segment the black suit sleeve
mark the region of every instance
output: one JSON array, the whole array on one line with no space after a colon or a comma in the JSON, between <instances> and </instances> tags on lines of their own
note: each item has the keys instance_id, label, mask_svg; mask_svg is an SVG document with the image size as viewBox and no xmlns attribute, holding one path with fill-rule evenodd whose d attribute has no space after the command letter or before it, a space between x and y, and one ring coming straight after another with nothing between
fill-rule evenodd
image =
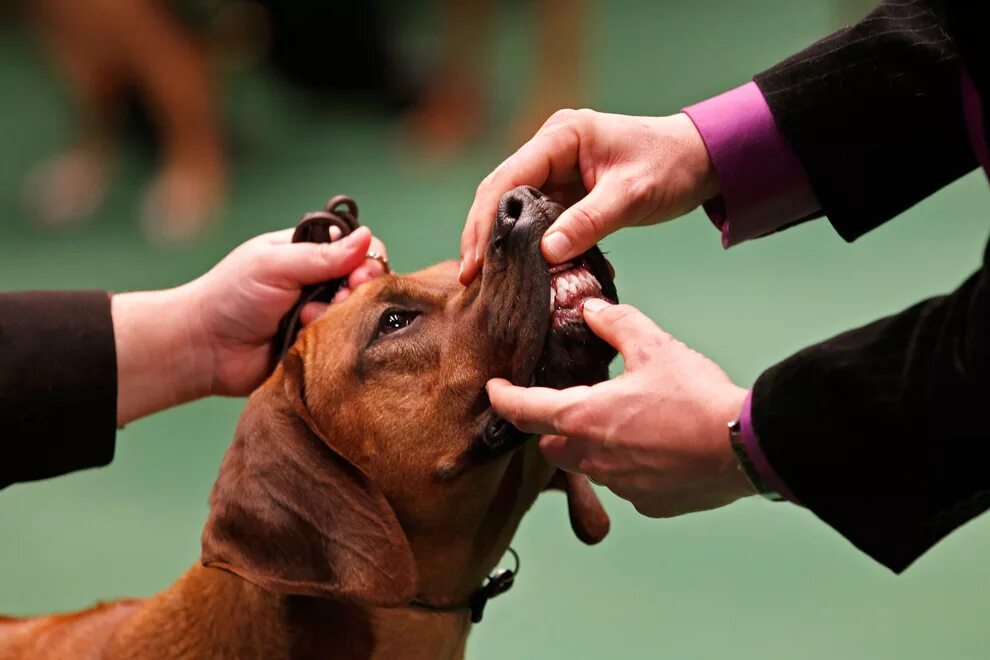
<instances>
[{"instance_id":1,"label":"black suit sleeve","mask_svg":"<svg viewBox=\"0 0 990 660\"><path fill-rule=\"evenodd\" d=\"M901 571L945 535L990 506L990 427L983 410L990 398L990 290L987 253L982 268L953 293L925 301L894 315L804 350L762 374L753 389L753 425L772 466L805 505L868 554L895 571ZM841 235L850 240L890 218L975 166L961 105L960 75L964 65L986 101L988 96L986 24L975 20L985 3L910 1L884 3L859 25L826 40L757 77L777 121L805 167L824 210Z\"/></svg>"},{"instance_id":2,"label":"black suit sleeve","mask_svg":"<svg viewBox=\"0 0 990 660\"><path fill-rule=\"evenodd\" d=\"M804 505L871 556L899 572L950 531L990 506L990 428L985 407L990 400L990 287L985 266L952 294L927 300L899 314L846 333L798 353L762 374L753 389L753 427L772 466Z\"/></svg>"},{"instance_id":3,"label":"black suit sleeve","mask_svg":"<svg viewBox=\"0 0 990 660\"><path fill-rule=\"evenodd\" d=\"M946 10L938 0L896 0L884 2L860 23L830 36L755 77L755 81L764 95L777 124L801 162L826 215L843 239L853 240L976 167L966 128L961 97L961 73L960 48L947 26Z\"/></svg>"},{"instance_id":4,"label":"black suit sleeve","mask_svg":"<svg viewBox=\"0 0 990 660\"><path fill-rule=\"evenodd\" d=\"M15 482L41 479L80 469L105 465L112 460L115 444L117 391L115 346L108 293L100 291L36 292L0 294L0 489Z\"/></svg>"}]
</instances>

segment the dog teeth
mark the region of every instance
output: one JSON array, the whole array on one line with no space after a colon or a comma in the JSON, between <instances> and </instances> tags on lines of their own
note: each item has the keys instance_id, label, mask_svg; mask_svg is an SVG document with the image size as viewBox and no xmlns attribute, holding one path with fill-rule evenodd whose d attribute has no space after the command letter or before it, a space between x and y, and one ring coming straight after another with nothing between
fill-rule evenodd
<instances>
[{"instance_id":1,"label":"dog teeth","mask_svg":"<svg viewBox=\"0 0 990 660\"><path fill-rule=\"evenodd\" d=\"M556 314L562 310L569 310L575 308L584 299L601 296L601 285L591 272L583 267L570 266L566 268L555 267L552 273L550 299L552 312Z\"/></svg>"}]
</instances>

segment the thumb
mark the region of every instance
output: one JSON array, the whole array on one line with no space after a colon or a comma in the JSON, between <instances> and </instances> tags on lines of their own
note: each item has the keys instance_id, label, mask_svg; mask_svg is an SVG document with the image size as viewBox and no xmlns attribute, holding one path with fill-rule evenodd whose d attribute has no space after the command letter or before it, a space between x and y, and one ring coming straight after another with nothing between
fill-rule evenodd
<instances>
[{"instance_id":1,"label":"thumb","mask_svg":"<svg viewBox=\"0 0 990 660\"><path fill-rule=\"evenodd\" d=\"M543 255L549 263L562 263L585 252L606 236L621 227L632 223L629 217L632 210L627 191L617 183L616 178L606 176L582 199L564 211L546 232L542 242Z\"/></svg>"},{"instance_id":2,"label":"thumb","mask_svg":"<svg viewBox=\"0 0 990 660\"><path fill-rule=\"evenodd\" d=\"M644 363L651 355L650 348L657 349L671 337L656 325L650 318L634 307L623 304L612 304L602 299L594 298L584 302L583 311L585 321L592 331L619 351L622 355L627 368L633 368Z\"/></svg>"},{"instance_id":3,"label":"thumb","mask_svg":"<svg viewBox=\"0 0 990 660\"><path fill-rule=\"evenodd\" d=\"M300 288L305 285L318 283L348 275L363 263L373 236L367 227L360 227L349 235L332 243L291 243L272 246L271 251L265 258L259 261L263 270L260 277L278 282L286 288Z\"/></svg>"}]
</instances>

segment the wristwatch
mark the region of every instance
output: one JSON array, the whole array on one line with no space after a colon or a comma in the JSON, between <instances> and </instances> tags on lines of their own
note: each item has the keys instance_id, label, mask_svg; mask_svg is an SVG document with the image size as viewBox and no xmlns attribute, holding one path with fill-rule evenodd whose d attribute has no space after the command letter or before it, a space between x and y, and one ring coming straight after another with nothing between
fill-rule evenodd
<instances>
[{"instance_id":1,"label":"wristwatch","mask_svg":"<svg viewBox=\"0 0 990 660\"><path fill-rule=\"evenodd\" d=\"M742 437L742 427L738 419L728 424L730 445L737 460L739 469L757 493L765 499L776 502L787 501L784 497L771 486L760 474L750 457Z\"/></svg>"}]
</instances>

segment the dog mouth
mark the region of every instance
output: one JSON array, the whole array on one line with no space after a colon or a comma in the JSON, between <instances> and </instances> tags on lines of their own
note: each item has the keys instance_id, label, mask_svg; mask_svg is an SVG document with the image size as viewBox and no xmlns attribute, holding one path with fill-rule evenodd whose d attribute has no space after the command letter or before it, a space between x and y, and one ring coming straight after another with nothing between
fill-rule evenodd
<instances>
[{"instance_id":1,"label":"dog mouth","mask_svg":"<svg viewBox=\"0 0 990 660\"><path fill-rule=\"evenodd\" d=\"M614 272L597 245L578 257L558 265L548 265L541 254L540 243L545 232L564 209L535 189L522 187L503 196L488 247L483 275L483 297L488 309L488 333L500 346L501 369L513 384L561 389L579 385L591 385L608 379L609 364L616 354L615 349L593 333L584 320L583 306L589 300L598 298L615 303L618 299L613 279ZM490 407L485 414L477 445L486 457L502 455L520 447L530 437L499 418Z\"/></svg>"},{"instance_id":2,"label":"dog mouth","mask_svg":"<svg viewBox=\"0 0 990 660\"><path fill-rule=\"evenodd\" d=\"M614 304L618 299L610 265L596 246L578 258L546 269L549 282L549 295L547 315L549 319L532 378L532 384L559 389L579 385L590 385L608 379L608 365L615 355L614 349L590 330L584 321L583 306L590 299L602 299Z\"/></svg>"},{"instance_id":3,"label":"dog mouth","mask_svg":"<svg viewBox=\"0 0 990 660\"><path fill-rule=\"evenodd\" d=\"M550 267L548 271L551 277L550 288L550 325L551 331L560 329L569 324L583 323L583 304L590 299L603 297L602 285L592 272L586 258L576 262L572 261Z\"/></svg>"}]
</instances>

